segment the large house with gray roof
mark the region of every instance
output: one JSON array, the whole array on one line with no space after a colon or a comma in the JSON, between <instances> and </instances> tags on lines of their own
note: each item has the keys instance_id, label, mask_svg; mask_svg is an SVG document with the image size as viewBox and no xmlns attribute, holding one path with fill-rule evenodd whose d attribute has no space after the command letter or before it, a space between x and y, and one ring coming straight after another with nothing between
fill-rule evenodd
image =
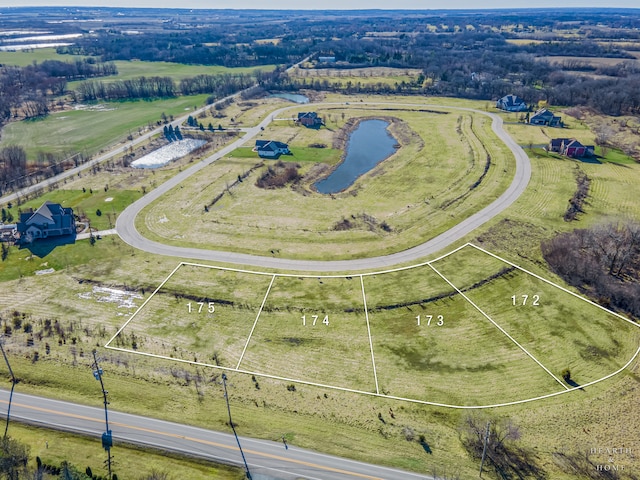
<instances>
[{"instance_id":1,"label":"large house with gray roof","mask_svg":"<svg viewBox=\"0 0 640 480\"><path fill-rule=\"evenodd\" d=\"M76 228L74 215L72 208L65 208L58 204L47 201L35 211L31 209L27 212L22 212L17 227L22 242L29 242L34 240L66 235L71 235L76 233Z\"/></svg>"},{"instance_id":2,"label":"large house with gray roof","mask_svg":"<svg viewBox=\"0 0 640 480\"><path fill-rule=\"evenodd\" d=\"M529 120L529 124L534 125L547 126L554 127L558 127L562 126L561 116L553 115L555 114L546 108L542 108L530 116Z\"/></svg>"},{"instance_id":3,"label":"large house with gray roof","mask_svg":"<svg viewBox=\"0 0 640 480\"><path fill-rule=\"evenodd\" d=\"M499 99L496 103L496 107L502 110L512 112L523 112L528 110L528 107L524 101L524 100L516 95L510 94Z\"/></svg>"},{"instance_id":4,"label":"large house with gray roof","mask_svg":"<svg viewBox=\"0 0 640 480\"><path fill-rule=\"evenodd\" d=\"M280 157L280 155L287 154L291 154L287 144L280 142L272 140L256 140L255 150L261 158L265 158L276 159Z\"/></svg>"}]
</instances>

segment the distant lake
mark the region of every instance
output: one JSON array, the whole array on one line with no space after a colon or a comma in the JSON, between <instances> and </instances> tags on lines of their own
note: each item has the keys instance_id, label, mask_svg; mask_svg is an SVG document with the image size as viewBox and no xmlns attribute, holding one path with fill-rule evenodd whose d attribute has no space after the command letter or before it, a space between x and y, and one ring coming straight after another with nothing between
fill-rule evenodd
<instances>
[{"instance_id":1,"label":"distant lake","mask_svg":"<svg viewBox=\"0 0 640 480\"><path fill-rule=\"evenodd\" d=\"M305 96L300 94L282 93L276 93L268 95L269 97L285 99L295 103L304 104L309 103L309 98Z\"/></svg>"},{"instance_id":2,"label":"distant lake","mask_svg":"<svg viewBox=\"0 0 640 480\"><path fill-rule=\"evenodd\" d=\"M317 182L314 186L318 192L325 194L337 193L349 187L362 175L374 168L378 163L392 155L397 150L393 147L397 144L396 139L390 135L387 129L389 123L382 120L364 120L350 136L347 144L346 155L342 163L326 178Z\"/></svg>"}]
</instances>

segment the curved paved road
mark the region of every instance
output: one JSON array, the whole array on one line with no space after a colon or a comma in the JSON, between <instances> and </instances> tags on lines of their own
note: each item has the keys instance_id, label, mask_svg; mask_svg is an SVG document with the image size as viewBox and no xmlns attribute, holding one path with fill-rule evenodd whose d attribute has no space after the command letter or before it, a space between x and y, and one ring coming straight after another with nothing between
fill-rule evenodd
<instances>
[{"instance_id":1,"label":"curved paved road","mask_svg":"<svg viewBox=\"0 0 640 480\"><path fill-rule=\"evenodd\" d=\"M511 149L516 161L516 173L511 185L500 197L477 213L463 220L453 228L418 246L389 255L363 259L328 261L297 260L167 245L147 239L140 234L135 227L135 219L141 210L186 179L225 155L255 136L278 115L297 106L284 107L273 112L258 125L248 130L246 135L199 163L182 172L150 192L124 210L118 218L116 224L117 232L124 241L133 247L155 254L193 259L246 265L263 268L321 272L352 271L376 268L384 269L402 263L411 262L439 251L457 241L509 207L526 190L531 174L531 166L527 155L523 150L502 128L502 120L498 115L468 108L423 104L371 103L359 103L359 105L388 105L439 108L468 111L492 117L492 131ZM315 104L318 105L344 105L332 103Z\"/></svg>"},{"instance_id":2,"label":"curved paved road","mask_svg":"<svg viewBox=\"0 0 640 480\"><path fill-rule=\"evenodd\" d=\"M241 444L253 477L257 480L277 479L342 480L364 479L369 480L427 480L431 478L424 475L378 466L314 452L289 445L285 450L284 443L241 437ZM115 440L112 453L117 462L118 442L144 445L195 457L242 467L242 460L234 437L230 434L109 410L109 423ZM104 409L14 392L11 408L11 419L42 426L96 437L96 450L102 450L100 437L105 428L104 419ZM6 418L6 409L9 397L9 391L0 389L0 417ZM53 453L57 446L50 441L49 447Z\"/></svg>"}]
</instances>

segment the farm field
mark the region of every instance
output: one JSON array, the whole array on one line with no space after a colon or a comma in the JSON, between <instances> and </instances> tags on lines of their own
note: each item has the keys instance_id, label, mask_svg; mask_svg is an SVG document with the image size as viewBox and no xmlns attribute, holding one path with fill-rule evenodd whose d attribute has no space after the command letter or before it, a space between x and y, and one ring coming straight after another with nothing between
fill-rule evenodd
<instances>
[{"instance_id":1,"label":"farm field","mask_svg":"<svg viewBox=\"0 0 640 480\"><path fill-rule=\"evenodd\" d=\"M184 78L193 77L199 75L241 74L251 74L257 70L270 71L274 69L276 65L264 65L257 67L244 67L230 68L219 66L189 65L166 62L130 61L116 60L112 62L117 66L118 74L113 76L100 77L92 80L108 82L118 80L127 80L141 76L151 76L170 77L178 82ZM0 64L22 66L30 65L35 62L40 63L46 60L56 60L64 62L72 62L80 58L86 58L85 56L64 54L58 54L55 48L39 48L26 51L0 51ZM79 82L68 82L68 88L73 90Z\"/></svg>"}]
</instances>

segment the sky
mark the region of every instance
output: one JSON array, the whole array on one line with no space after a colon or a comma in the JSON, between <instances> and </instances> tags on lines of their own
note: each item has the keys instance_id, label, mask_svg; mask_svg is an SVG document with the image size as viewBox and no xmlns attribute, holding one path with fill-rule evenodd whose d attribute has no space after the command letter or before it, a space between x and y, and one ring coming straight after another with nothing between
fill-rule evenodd
<instances>
[{"instance_id":1,"label":"sky","mask_svg":"<svg viewBox=\"0 0 640 480\"><path fill-rule=\"evenodd\" d=\"M328 0L304 2L297 0L184 0L179 1L173 0L0 0L0 7L17 6L98 6L123 7L175 8L212 9L320 9L324 10L337 9L480 9L496 8L511 9L517 8L592 7L623 8L639 8L640 4L638 0L586 0L538 0L534 2L530 0L485 0L481 2L474 0L395 0Z\"/></svg>"}]
</instances>

